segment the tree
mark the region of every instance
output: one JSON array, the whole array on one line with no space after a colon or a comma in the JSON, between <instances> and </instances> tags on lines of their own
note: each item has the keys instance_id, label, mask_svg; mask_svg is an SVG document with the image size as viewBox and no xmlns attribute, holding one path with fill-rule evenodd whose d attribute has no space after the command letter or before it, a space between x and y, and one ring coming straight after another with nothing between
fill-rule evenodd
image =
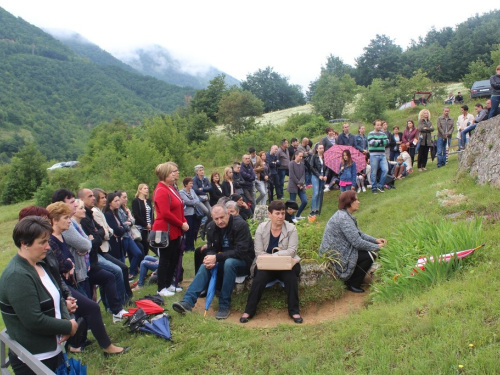
<instances>
[{"instance_id":1,"label":"tree","mask_svg":"<svg viewBox=\"0 0 500 375\"><path fill-rule=\"evenodd\" d=\"M5 188L2 194L2 204L10 204L20 202L26 200L31 199L38 188L47 177L47 171L45 167L46 159L37 149L34 143L29 143L13 156L9 171Z\"/></svg>"},{"instance_id":2,"label":"tree","mask_svg":"<svg viewBox=\"0 0 500 375\"><path fill-rule=\"evenodd\" d=\"M219 104L219 111L217 115L220 119L229 135L233 136L251 128L254 123L254 119L248 117L253 116L258 116L263 113L264 103L252 93L246 90L234 89L222 98Z\"/></svg>"},{"instance_id":3,"label":"tree","mask_svg":"<svg viewBox=\"0 0 500 375\"><path fill-rule=\"evenodd\" d=\"M332 74L340 79L346 74L353 76L355 71L353 67L349 65L344 63L342 59L331 54L327 57L327 62L325 66L321 68L321 73L327 73ZM306 93L306 100L311 101L316 89L319 78L315 80L310 82L308 89Z\"/></svg>"},{"instance_id":4,"label":"tree","mask_svg":"<svg viewBox=\"0 0 500 375\"><path fill-rule=\"evenodd\" d=\"M272 67L267 67L263 70L259 69L258 71L252 74L248 74L246 81L241 81L241 88L251 92L264 103L264 112L268 112L292 107L305 104L305 99L303 94L299 85L293 85L288 82L288 78L283 76L276 72L274 72Z\"/></svg>"},{"instance_id":5,"label":"tree","mask_svg":"<svg viewBox=\"0 0 500 375\"><path fill-rule=\"evenodd\" d=\"M391 101L391 97L386 87L389 81L384 81L377 78L372 81L372 84L362 91L361 97L356 104L356 110L355 114L357 118L370 122L378 118L383 118L384 111L389 108Z\"/></svg>"},{"instance_id":6,"label":"tree","mask_svg":"<svg viewBox=\"0 0 500 375\"><path fill-rule=\"evenodd\" d=\"M416 91L430 91L433 86L433 82L426 73L419 69L419 70L415 72L411 78L406 78L402 76L398 76L396 80L396 86L393 91L395 95L394 96L394 104L402 104L409 101L413 99L414 93Z\"/></svg>"},{"instance_id":7,"label":"tree","mask_svg":"<svg viewBox=\"0 0 500 375\"><path fill-rule=\"evenodd\" d=\"M342 114L346 105L354 100L357 88L355 81L350 75L346 74L340 78L333 74L323 71L319 79L314 94L311 101L315 108L316 113L320 114L326 119L337 118L342 117Z\"/></svg>"},{"instance_id":8,"label":"tree","mask_svg":"<svg viewBox=\"0 0 500 375\"><path fill-rule=\"evenodd\" d=\"M355 76L357 84L366 86L370 84L374 78L379 78L383 79L388 78L394 78L399 71L400 60L402 53L402 48L394 43L389 37L377 34L375 39L371 39L369 46L364 48L365 53L356 59L356 71Z\"/></svg>"},{"instance_id":9,"label":"tree","mask_svg":"<svg viewBox=\"0 0 500 375\"><path fill-rule=\"evenodd\" d=\"M227 89L225 81L225 74L220 74L210 81L210 83L207 89L198 90L194 96L191 102L191 108L195 113L199 113L203 112L207 115L209 119L215 123L217 123L217 115L219 103Z\"/></svg>"},{"instance_id":10,"label":"tree","mask_svg":"<svg viewBox=\"0 0 500 375\"><path fill-rule=\"evenodd\" d=\"M189 143L198 143L202 141L206 141L209 136L209 132L215 129L216 125L213 121L212 122L205 112L201 112L199 113L193 113L187 116L188 127L186 131L186 138Z\"/></svg>"}]
</instances>

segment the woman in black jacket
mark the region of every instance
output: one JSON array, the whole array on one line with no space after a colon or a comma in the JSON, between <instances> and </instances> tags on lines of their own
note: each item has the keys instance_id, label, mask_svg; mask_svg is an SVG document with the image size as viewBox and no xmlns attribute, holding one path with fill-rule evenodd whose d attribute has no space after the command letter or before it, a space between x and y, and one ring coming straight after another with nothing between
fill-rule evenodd
<instances>
[{"instance_id":1,"label":"woman in black jacket","mask_svg":"<svg viewBox=\"0 0 500 375\"><path fill-rule=\"evenodd\" d=\"M394 126L393 128L393 132L389 140L390 141L389 145L390 151L390 161L396 161L396 160L400 153L399 148L402 143L403 132L399 132L399 128L398 126Z\"/></svg>"},{"instance_id":2,"label":"woman in black jacket","mask_svg":"<svg viewBox=\"0 0 500 375\"><path fill-rule=\"evenodd\" d=\"M311 202L311 212L309 216L315 216L319 214L321 195L327 178L326 175L328 169L324 163L324 157L323 159L324 150L324 146L317 143L314 148L314 154L311 159L311 177L313 188L313 192Z\"/></svg>"},{"instance_id":3,"label":"woman in black jacket","mask_svg":"<svg viewBox=\"0 0 500 375\"><path fill-rule=\"evenodd\" d=\"M150 199L148 199L149 191L148 185L144 184L139 184L135 197L132 202L132 214L136 220L135 225L141 232L142 239L141 242L143 246L144 252L144 257L148 254L150 248L149 246L148 235L152 227L154 220L154 215L152 203ZM154 252L154 248L150 250Z\"/></svg>"},{"instance_id":4,"label":"woman in black jacket","mask_svg":"<svg viewBox=\"0 0 500 375\"><path fill-rule=\"evenodd\" d=\"M219 199L224 196L223 191L221 185L221 181L220 174L217 172L213 172L211 176L211 189L209 193L210 197L209 201L211 206L213 206L217 204Z\"/></svg>"}]
</instances>

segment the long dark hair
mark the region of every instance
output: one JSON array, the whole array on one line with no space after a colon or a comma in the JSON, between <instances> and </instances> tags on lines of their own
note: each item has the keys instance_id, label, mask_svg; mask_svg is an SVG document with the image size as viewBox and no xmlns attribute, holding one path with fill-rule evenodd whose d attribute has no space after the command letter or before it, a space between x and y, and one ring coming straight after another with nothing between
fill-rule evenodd
<instances>
[{"instance_id":1,"label":"long dark hair","mask_svg":"<svg viewBox=\"0 0 500 375\"><path fill-rule=\"evenodd\" d=\"M103 211L104 212L112 211L114 215L118 215L118 211L119 210L115 209L114 210L110 208L110 204L116 197L120 197L120 194L112 192L113 193L108 193L107 197L107 201Z\"/></svg>"},{"instance_id":2,"label":"long dark hair","mask_svg":"<svg viewBox=\"0 0 500 375\"><path fill-rule=\"evenodd\" d=\"M347 166L351 166L353 164L351 156L350 150L347 149L342 152L342 159L341 163L344 167ZM344 155L345 153L348 157L347 163L344 159Z\"/></svg>"}]
</instances>

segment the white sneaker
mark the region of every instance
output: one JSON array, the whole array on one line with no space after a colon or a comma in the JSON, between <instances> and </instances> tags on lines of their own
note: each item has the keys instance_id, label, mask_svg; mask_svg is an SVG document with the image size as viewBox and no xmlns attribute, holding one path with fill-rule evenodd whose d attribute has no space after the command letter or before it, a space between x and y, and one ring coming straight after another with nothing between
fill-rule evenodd
<instances>
[{"instance_id":1,"label":"white sneaker","mask_svg":"<svg viewBox=\"0 0 500 375\"><path fill-rule=\"evenodd\" d=\"M329 186L326 186L324 190L324 192L329 192L330 190Z\"/></svg>"},{"instance_id":2,"label":"white sneaker","mask_svg":"<svg viewBox=\"0 0 500 375\"><path fill-rule=\"evenodd\" d=\"M306 218L301 216L296 216L296 220L301 220Z\"/></svg>"},{"instance_id":3,"label":"white sneaker","mask_svg":"<svg viewBox=\"0 0 500 375\"><path fill-rule=\"evenodd\" d=\"M172 285L165 289L170 292L182 292L183 288L179 287L174 287L176 286Z\"/></svg>"},{"instance_id":4,"label":"white sneaker","mask_svg":"<svg viewBox=\"0 0 500 375\"><path fill-rule=\"evenodd\" d=\"M123 319L123 315L128 313L128 311L123 309L121 311L116 314L113 314L113 323L114 323Z\"/></svg>"},{"instance_id":5,"label":"white sneaker","mask_svg":"<svg viewBox=\"0 0 500 375\"><path fill-rule=\"evenodd\" d=\"M163 288L162 290L157 293L157 294L161 296L166 297L174 296L175 294L175 292L170 292L172 291L167 290L167 288Z\"/></svg>"},{"instance_id":6,"label":"white sneaker","mask_svg":"<svg viewBox=\"0 0 500 375\"><path fill-rule=\"evenodd\" d=\"M299 221L295 218L291 220L295 223L296 223Z\"/></svg>"},{"instance_id":7,"label":"white sneaker","mask_svg":"<svg viewBox=\"0 0 500 375\"><path fill-rule=\"evenodd\" d=\"M361 191L361 188L358 188L357 191L358 195Z\"/></svg>"},{"instance_id":8,"label":"white sneaker","mask_svg":"<svg viewBox=\"0 0 500 375\"><path fill-rule=\"evenodd\" d=\"M366 192L366 189L363 185L362 190L364 192Z\"/></svg>"},{"instance_id":9,"label":"white sneaker","mask_svg":"<svg viewBox=\"0 0 500 375\"><path fill-rule=\"evenodd\" d=\"M370 189L372 188L372 185L367 185L367 188Z\"/></svg>"}]
</instances>

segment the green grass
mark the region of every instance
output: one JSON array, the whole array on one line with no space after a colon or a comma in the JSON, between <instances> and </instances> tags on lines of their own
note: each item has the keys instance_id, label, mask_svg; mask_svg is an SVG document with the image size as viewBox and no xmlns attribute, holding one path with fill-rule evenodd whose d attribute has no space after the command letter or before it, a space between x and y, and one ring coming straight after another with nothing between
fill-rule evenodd
<instances>
[{"instance_id":1,"label":"green grass","mask_svg":"<svg viewBox=\"0 0 500 375\"><path fill-rule=\"evenodd\" d=\"M79 357L89 366L89 374L128 374L164 372L194 374L288 374L292 373L351 374L498 374L499 317L500 301L497 297L500 290L500 277L498 245L500 238L497 221L500 205L498 190L488 186L480 186L466 176L456 174L458 163L454 155L448 166L437 170L434 163L429 163L428 172L417 172L397 183L397 189L374 196L368 192L359 194L361 204L356 216L361 230L374 236L387 238L391 241L385 253L397 248L400 228L418 226L420 221L434 223L442 221L450 214L459 214L453 219L459 226L471 218L482 219L481 235L487 245L467 259L453 277L398 296L396 301L372 301L362 310L340 319L315 325L293 325L286 321L274 328L249 329L239 324L206 318L196 313L183 316L173 313L171 324L174 343L146 335L129 333L119 325L112 324L110 314L103 313L107 329L114 343L132 346L131 353L106 361L95 344ZM302 307L307 320L308 306L339 296L344 293L337 283L323 279L317 287L300 291ZM15 220L15 210L6 214L2 208L1 244L4 254L14 252L10 237ZM446 188L464 194L468 199L458 206L440 207L435 193ZM284 308L284 294L278 287L265 292L260 308ZM336 208L338 192L326 193L323 214L319 219L319 232ZM234 314L240 313L244 304L246 293L233 297ZM184 260L187 278L192 277L192 253L187 253ZM149 286L140 293L148 294L154 291L154 286ZM0 264L4 266L8 258L0 258ZM170 312L172 298L167 299Z\"/></svg>"}]
</instances>

